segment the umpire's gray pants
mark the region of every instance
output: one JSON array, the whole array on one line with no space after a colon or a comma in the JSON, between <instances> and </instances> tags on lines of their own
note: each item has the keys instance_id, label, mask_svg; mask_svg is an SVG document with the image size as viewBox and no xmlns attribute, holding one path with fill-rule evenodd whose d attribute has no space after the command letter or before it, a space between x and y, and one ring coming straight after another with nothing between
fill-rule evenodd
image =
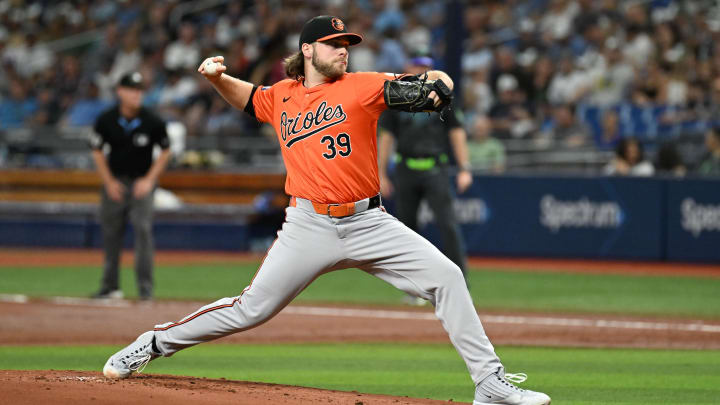
<instances>
[{"instance_id":1,"label":"umpire's gray pants","mask_svg":"<svg viewBox=\"0 0 720 405\"><path fill-rule=\"evenodd\" d=\"M126 188L126 192L122 201L116 201L110 198L103 186L100 209L100 219L103 237L104 259L104 271L101 288L102 291L111 291L119 289L119 261L123 243L123 239L128 221L132 224L134 231L135 269L139 295L143 297L152 297L153 289L153 263L154 245L152 232L153 216L153 190L141 199L134 198L132 193L134 180L127 178L118 179Z\"/></svg>"}]
</instances>

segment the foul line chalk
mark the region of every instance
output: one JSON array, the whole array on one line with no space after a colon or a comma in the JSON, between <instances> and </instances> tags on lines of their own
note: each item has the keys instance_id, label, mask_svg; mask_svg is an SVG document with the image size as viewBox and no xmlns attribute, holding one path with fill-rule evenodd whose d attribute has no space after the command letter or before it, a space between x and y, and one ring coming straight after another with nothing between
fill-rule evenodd
<instances>
[{"instance_id":1,"label":"foul line chalk","mask_svg":"<svg viewBox=\"0 0 720 405\"><path fill-rule=\"evenodd\" d=\"M124 300L110 299L97 299L74 297L50 297L48 298L40 298L36 301L43 301L58 305L77 306L115 307L130 307L132 303ZM21 303L23 304L31 302L28 296L21 294L0 294L0 302L13 303Z\"/></svg>"},{"instance_id":2,"label":"foul line chalk","mask_svg":"<svg viewBox=\"0 0 720 405\"><path fill-rule=\"evenodd\" d=\"M644 330L668 330L693 332L720 333L720 325L712 325L700 323L680 323L637 321L629 321L594 319L585 319L556 317L485 315L480 314L482 323L511 324L519 324L541 326L557 326L595 328L610 328ZM291 306L284 309L281 313L301 315L346 317L414 320L438 320L433 313L401 311L354 309L319 307Z\"/></svg>"},{"instance_id":3,"label":"foul line chalk","mask_svg":"<svg viewBox=\"0 0 720 405\"><path fill-rule=\"evenodd\" d=\"M677 322L626 321L618 320L571 318L543 316L521 316L487 315L480 314L483 323L506 324L518 324L540 326L580 327L585 328L610 328L640 330L659 330L712 333L720 333L720 325L714 324ZM281 314L314 316L410 320L431 321L437 321L435 313L422 312L322 307L302 306L289 306L282 310ZM122 300L105 300L71 297L51 297L46 300L57 305L81 306L116 307L131 307L133 302ZM18 294L0 294L0 302L13 303L27 303L31 300L25 295Z\"/></svg>"}]
</instances>

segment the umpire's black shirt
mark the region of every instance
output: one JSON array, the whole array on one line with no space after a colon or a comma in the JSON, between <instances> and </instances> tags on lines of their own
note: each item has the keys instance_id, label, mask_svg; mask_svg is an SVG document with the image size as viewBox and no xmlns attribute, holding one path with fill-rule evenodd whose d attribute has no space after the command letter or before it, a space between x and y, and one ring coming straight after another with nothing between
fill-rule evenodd
<instances>
[{"instance_id":1,"label":"umpire's black shirt","mask_svg":"<svg viewBox=\"0 0 720 405\"><path fill-rule=\"evenodd\" d=\"M153 146L158 144L163 150L169 148L169 141L166 131L166 126L163 120L149 110L143 107L135 118L129 120L121 116L118 105L100 115L94 125L94 132L90 142L93 149L102 150L104 144L108 144L110 148L108 162L110 170L115 177L123 177L138 178L144 176L149 170L152 164Z\"/></svg>"},{"instance_id":2,"label":"umpire's black shirt","mask_svg":"<svg viewBox=\"0 0 720 405\"><path fill-rule=\"evenodd\" d=\"M404 157L437 157L445 153L448 149L449 142L448 134L450 130L462 126L458 113L455 109L449 110L445 109L443 113L443 120L440 120L436 113L409 113L390 110L384 111L379 120L379 126L391 132L397 141L397 153Z\"/></svg>"}]
</instances>

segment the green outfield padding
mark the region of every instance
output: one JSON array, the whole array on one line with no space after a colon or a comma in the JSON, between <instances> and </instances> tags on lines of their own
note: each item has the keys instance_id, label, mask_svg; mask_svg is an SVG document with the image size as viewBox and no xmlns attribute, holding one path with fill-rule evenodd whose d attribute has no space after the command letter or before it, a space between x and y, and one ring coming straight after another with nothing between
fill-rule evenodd
<instances>
[{"instance_id":1,"label":"green outfield padding","mask_svg":"<svg viewBox=\"0 0 720 405\"><path fill-rule=\"evenodd\" d=\"M185 350L168 359L162 358L152 362L145 370L146 374L170 374L252 381L371 393L468 402L472 400L473 386L462 362L450 344L349 344L265 345L207 344ZM542 390L552 396L554 405L593 405L600 404L655 405L659 404L690 405L717 404L720 397L720 351L528 348L500 347L498 352L510 372L526 372L530 379L520 386ZM114 346L61 347L27 346L0 346L0 369L43 369L100 371L107 357L120 347Z\"/></svg>"}]
</instances>

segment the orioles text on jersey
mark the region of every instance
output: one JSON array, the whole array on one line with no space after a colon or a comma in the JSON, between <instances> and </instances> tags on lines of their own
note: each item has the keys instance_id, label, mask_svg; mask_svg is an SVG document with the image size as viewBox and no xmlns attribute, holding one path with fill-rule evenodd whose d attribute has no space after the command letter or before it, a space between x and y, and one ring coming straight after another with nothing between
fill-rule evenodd
<instances>
[{"instance_id":1,"label":"orioles text on jersey","mask_svg":"<svg viewBox=\"0 0 720 405\"><path fill-rule=\"evenodd\" d=\"M285 142L285 146L289 148L295 143L313 135L328 128L343 122L348 118L343 109L341 104L334 106L328 106L326 101L322 101L315 111L308 111L302 117L302 112L298 112L294 118L288 118L287 111L282 111L280 118L280 133L281 139Z\"/></svg>"}]
</instances>

